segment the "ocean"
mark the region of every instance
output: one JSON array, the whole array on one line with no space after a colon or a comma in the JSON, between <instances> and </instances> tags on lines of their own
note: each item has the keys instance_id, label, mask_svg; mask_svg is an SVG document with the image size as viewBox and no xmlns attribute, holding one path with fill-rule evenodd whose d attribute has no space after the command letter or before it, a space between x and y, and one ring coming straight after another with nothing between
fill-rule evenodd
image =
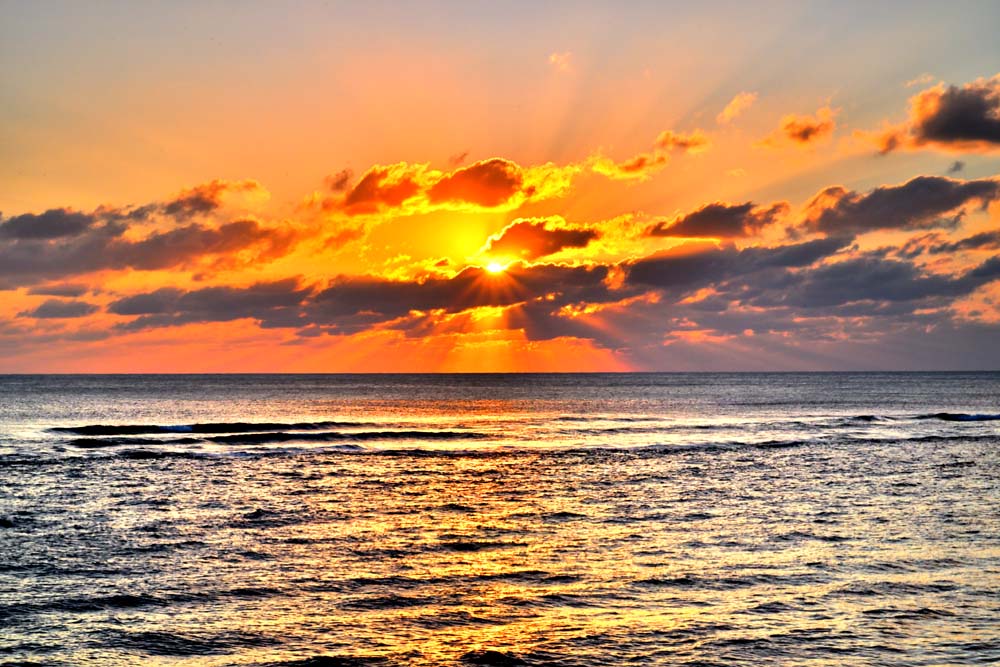
<instances>
[{"instance_id":1,"label":"ocean","mask_svg":"<svg viewBox=\"0 0 1000 667\"><path fill-rule=\"evenodd\" d=\"M1000 663L1000 373L391 375L155 375L0 376L0 665L263 665L275 667L434 665L960 665Z\"/></svg>"}]
</instances>

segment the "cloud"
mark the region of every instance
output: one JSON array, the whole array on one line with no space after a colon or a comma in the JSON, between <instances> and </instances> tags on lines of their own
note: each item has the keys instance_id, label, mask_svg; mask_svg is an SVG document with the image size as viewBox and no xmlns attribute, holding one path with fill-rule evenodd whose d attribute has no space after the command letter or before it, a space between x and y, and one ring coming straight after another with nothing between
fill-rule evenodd
<instances>
[{"instance_id":1,"label":"cloud","mask_svg":"<svg viewBox=\"0 0 1000 667\"><path fill-rule=\"evenodd\" d=\"M664 154L650 153L641 153L631 158L618 162L603 156L599 156L592 158L590 166L594 172L614 180L645 180L660 170L669 162L669 158Z\"/></svg>"},{"instance_id":2,"label":"cloud","mask_svg":"<svg viewBox=\"0 0 1000 667\"><path fill-rule=\"evenodd\" d=\"M755 207L752 201L741 204L729 204L721 202L715 202L704 206L693 212L669 221L662 221L650 227L647 232L650 236L718 238L733 238L750 236L758 233L766 226L772 224L789 212L789 205L784 202L778 202L767 207Z\"/></svg>"},{"instance_id":3,"label":"cloud","mask_svg":"<svg viewBox=\"0 0 1000 667\"><path fill-rule=\"evenodd\" d=\"M18 317L29 317L41 319L63 319L84 317L98 311L98 307L93 304L81 301L50 299L45 301L33 310L18 313Z\"/></svg>"},{"instance_id":4,"label":"cloud","mask_svg":"<svg viewBox=\"0 0 1000 667\"><path fill-rule=\"evenodd\" d=\"M406 163L399 163L389 166L374 166L367 171L355 186L346 193L342 201L343 208L351 215L377 212L381 207L397 207L407 200L416 196L422 190L417 178L423 167L412 167Z\"/></svg>"},{"instance_id":5,"label":"cloud","mask_svg":"<svg viewBox=\"0 0 1000 667\"><path fill-rule=\"evenodd\" d=\"M41 214L25 214L9 218L0 223L0 239L45 240L76 236L83 233L97 221L97 216L67 209L60 208L49 210Z\"/></svg>"},{"instance_id":6,"label":"cloud","mask_svg":"<svg viewBox=\"0 0 1000 667\"><path fill-rule=\"evenodd\" d=\"M36 286L28 289L27 293L33 295L55 296L62 297L80 297L92 290L89 286L79 283L53 283L51 284Z\"/></svg>"},{"instance_id":7,"label":"cloud","mask_svg":"<svg viewBox=\"0 0 1000 667\"><path fill-rule=\"evenodd\" d=\"M392 165L375 165L368 170L354 186L341 195L324 197L317 193L306 199L306 206L317 205L327 212L342 211L349 216L370 215L390 212L403 215L419 214L437 210L513 209L529 201L559 197L570 188L573 176L582 169L574 164L562 167L549 163L525 167L504 158L491 158L448 172L433 170L426 165L402 162Z\"/></svg>"},{"instance_id":8,"label":"cloud","mask_svg":"<svg viewBox=\"0 0 1000 667\"><path fill-rule=\"evenodd\" d=\"M947 171L948 174L955 174L963 171L965 166L965 162L961 161L954 161L949 167Z\"/></svg>"},{"instance_id":9,"label":"cloud","mask_svg":"<svg viewBox=\"0 0 1000 667\"><path fill-rule=\"evenodd\" d=\"M939 233L928 234L909 239L902 248L894 249L900 256L911 258L918 256L924 253L933 254L949 254L966 251L989 250L1000 250L1000 230L990 230L950 242L945 236Z\"/></svg>"},{"instance_id":10,"label":"cloud","mask_svg":"<svg viewBox=\"0 0 1000 667\"><path fill-rule=\"evenodd\" d=\"M740 250L731 245L719 247L712 243L702 242L690 242L635 261L627 265L627 284L661 288L683 295L691 291L740 276L745 276L767 270L808 266L845 248L850 242L849 238L832 237L793 244L770 247L751 247Z\"/></svg>"},{"instance_id":11,"label":"cloud","mask_svg":"<svg viewBox=\"0 0 1000 667\"><path fill-rule=\"evenodd\" d=\"M552 212L580 169L600 170L599 163L523 166L499 157L441 171L419 164L376 165L354 180L346 173L331 175L324 198L334 203L313 229L233 217L225 206L228 189L198 186L173 199L131 208L103 207L88 213L65 208L0 220L0 286L28 288L18 315L0 323L0 346L38 345L25 331L83 341L153 329L244 320L233 329L275 329L271 341L320 346L317 336L338 336L330 345L376 345L426 337L447 348L446 340L515 341L570 340L625 356L646 368L666 349L683 355L725 349L758 352L766 346L872 345L962 324L966 320L1000 318L993 300L1000 294L1000 231L978 227L962 236L957 231L966 217L1000 199L1000 180L924 176L859 192L836 185L822 189L793 217L786 202L710 201L659 221L640 211L602 222L570 224ZM489 212L487 224L514 219L487 240L473 260L511 262L500 274L464 264L461 252L443 259L444 249L387 248L381 255L331 259L332 252L364 234L378 218L356 217L363 211L389 216L445 211ZM703 132L664 133L646 154L647 161L611 163L621 173L647 173L671 159L670 151L694 152L708 144ZM133 281L113 275L114 298L98 318L99 305L82 300L97 271L197 270L199 289L165 272ZM257 269L257 265L289 254L302 239L314 236L298 269L311 277L267 278L292 262ZM790 227L783 241L754 246L778 224ZM889 248L869 249L886 240L858 235L881 230L895 231ZM527 202L544 202L527 217L505 216ZM358 266L375 267L376 274L326 276ZM670 245L649 237L682 238L679 246L650 254L650 249ZM252 273L221 273L218 269L252 267ZM139 346L146 336L128 339Z\"/></svg>"},{"instance_id":12,"label":"cloud","mask_svg":"<svg viewBox=\"0 0 1000 667\"><path fill-rule=\"evenodd\" d=\"M727 124L734 120L753 105L758 96L756 92L741 92L734 96L721 112L717 115L716 119L719 124Z\"/></svg>"},{"instance_id":13,"label":"cloud","mask_svg":"<svg viewBox=\"0 0 1000 667\"><path fill-rule=\"evenodd\" d=\"M920 85L925 85L933 82L935 77L929 73L924 73L904 83L907 88L914 87Z\"/></svg>"},{"instance_id":14,"label":"cloud","mask_svg":"<svg viewBox=\"0 0 1000 667\"><path fill-rule=\"evenodd\" d=\"M833 235L856 234L883 229L910 229L953 228L960 222L969 206L974 205L983 206L1000 198L1000 181L989 179L961 181L937 176L920 176L898 186L882 186L862 194L837 186L826 188L815 196L806 206L805 228Z\"/></svg>"},{"instance_id":15,"label":"cloud","mask_svg":"<svg viewBox=\"0 0 1000 667\"><path fill-rule=\"evenodd\" d=\"M428 191L428 199L433 204L452 201L469 202L484 207L496 207L508 201L521 189L524 179L520 166L510 161L499 158L492 158L457 170L444 176L431 186ZM529 191L526 195L534 194Z\"/></svg>"},{"instance_id":16,"label":"cloud","mask_svg":"<svg viewBox=\"0 0 1000 667\"><path fill-rule=\"evenodd\" d=\"M359 320L367 323L384 322L406 315L411 311L439 311L453 313L484 306L507 306L553 294L552 304L562 304L579 300L606 299L610 290L604 282L608 275L608 266L569 266L554 264L526 266L513 264L499 276L478 267L467 267L454 276L445 278L430 277L421 281L396 281L370 276L338 278L311 300L306 309L308 319L321 324L355 325Z\"/></svg>"},{"instance_id":17,"label":"cloud","mask_svg":"<svg viewBox=\"0 0 1000 667\"><path fill-rule=\"evenodd\" d=\"M324 185L330 190L334 192L342 192L348 187L350 180L353 176L353 172L349 169L345 169L329 175L324 178Z\"/></svg>"},{"instance_id":18,"label":"cloud","mask_svg":"<svg viewBox=\"0 0 1000 667\"><path fill-rule=\"evenodd\" d=\"M157 270L192 265L206 259L231 265L237 262L239 252L244 262L273 259L287 252L298 240L300 234L289 227L266 227L253 220L240 220L215 226L195 222L161 232L155 232L133 239L128 224L117 219L100 221L96 215L91 214L92 222L82 232L53 238L28 237L0 239L0 290L104 270Z\"/></svg>"},{"instance_id":19,"label":"cloud","mask_svg":"<svg viewBox=\"0 0 1000 667\"><path fill-rule=\"evenodd\" d=\"M599 154L589 159L589 166L592 171L614 180L646 180L668 164L671 152L695 154L702 153L710 148L712 140L700 130L696 130L689 134L676 133L668 130L660 133L655 142L652 151L640 153L628 159L618 162Z\"/></svg>"},{"instance_id":20,"label":"cloud","mask_svg":"<svg viewBox=\"0 0 1000 667\"><path fill-rule=\"evenodd\" d=\"M941 84L920 92L909 100L909 120L899 125L886 124L881 131L873 133L859 132L859 136L875 143L882 154L901 149L917 149L929 147L947 151L972 152L988 152L1000 149L1000 73L988 79L981 78L961 86Z\"/></svg>"},{"instance_id":21,"label":"cloud","mask_svg":"<svg viewBox=\"0 0 1000 667\"><path fill-rule=\"evenodd\" d=\"M248 193L261 194L267 191L255 180L229 181L217 179L183 191L174 198L162 204L161 209L162 213L173 218L183 220L188 218L213 212L221 206L224 196L230 193Z\"/></svg>"},{"instance_id":22,"label":"cloud","mask_svg":"<svg viewBox=\"0 0 1000 667\"><path fill-rule=\"evenodd\" d=\"M175 326L197 322L221 322L248 318L256 320L261 327L278 326L294 326L300 317L298 307L314 288L302 285L300 278L289 278L281 280L256 283L246 287L216 286L189 291L172 288L162 288L153 292L137 294L114 301L107 308L113 314L139 317L129 322L119 325L119 329L132 331L156 327Z\"/></svg>"},{"instance_id":23,"label":"cloud","mask_svg":"<svg viewBox=\"0 0 1000 667\"><path fill-rule=\"evenodd\" d=\"M668 130L661 132L658 136L655 143L655 147L661 150L682 152L694 154L700 153L706 151L711 145L710 139L699 129L697 129L688 134L678 133Z\"/></svg>"},{"instance_id":24,"label":"cloud","mask_svg":"<svg viewBox=\"0 0 1000 667\"><path fill-rule=\"evenodd\" d=\"M958 146L1000 146L1000 74L988 80L980 79L961 87L940 85L920 93L911 100L911 135L918 144L929 143L954 144Z\"/></svg>"},{"instance_id":25,"label":"cloud","mask_svg":"<svg viewBox=\"0 0 1000 667\"><path fill-rule=\"evenodd\" d=\"M561 220L537 219L518 219L508 225L499 233L490 237L483 249L484 253L496 256L532 260L556 253L567 248L582 248L601 235L596 230L566 226Z\"/></svg>"},{"instance_id":26,"label":"cloud","mask_svg":"<svg viewBox=\"0 0 1000 667\"><path fill-rule=\"evenodd\" d=\"M569 51L563 52L554 52L549 55L548 60L549 65L558 73L570 73L573 69L573 53Z\"/></svg>"},{"instance_id":27,"label":"cloud","mask_svg":"<svg viewBox=\"0 0 1000 667\"><path fill-rule=\"evenodd\" d=\"M925 273L909 262L865 256L823 265L796 275L796 280L778 292L759 296L750 300L750 304L762 307L785 305L808 309L817 309L861 302L877 303L923 301L939 297L955 297L967 294L1000 274L992 265L984 264L959 277Z\"/></svg>"},{"instance_id":28,"label":"cloud","mask_svg":"<svg viewBox=\"0 0 1000 667\"><path fill-rule=\"evenodd\" d=\"M782 118L777 131L757 144L763 146L775 146L782 138L800 146L808 146L831 136L836 126L835 118L839 111L828 106L818 109L815 115L803 115L789 114Z\"/></svg>"}]
</instances>

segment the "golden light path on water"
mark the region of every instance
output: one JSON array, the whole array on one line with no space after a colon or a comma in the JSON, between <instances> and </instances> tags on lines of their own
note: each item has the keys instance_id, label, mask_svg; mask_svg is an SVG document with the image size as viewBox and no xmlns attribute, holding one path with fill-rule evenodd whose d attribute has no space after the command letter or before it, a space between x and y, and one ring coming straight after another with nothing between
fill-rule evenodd
<instances>
[{"instance_id":1,"label":"golden light path on water","mask_svg":"<svg viewBox=\"0 0 1000 667\"><path fill-rule=\"evenodd\" d=\"M109 387L98 387L92 405L62 423L79 432L13 445L35 427L7 409L0 499L8 523L0 536L0 609L5 622L0 657L58 665L427 665L786 664L790 665L955 664L997 656L1000 604L994 595L1000 569L998 421L955 421L921 412L934 391L904 382L897 388L910 396L878 418L859 411L858 385L831 389L829 378L761 383L740 406L709 403L710 381L642 380L642 385L567 389L565 379L507 383L459 380L408 399L413 383L375 389L361 383L318 390L314 378L291 391L272 383L235 390L231 379L190 392L219 399L191 401L175 388L148 390L115 420L80 420L105 400ZM773 408L793 391L800 402L841 400L836 409ZM98 434L81 427L103 421L129 433ZM51 403L70 389L46 387L37 395ZM971 391L989 390L997 379L971 379ZM330 413L331 391L341 392L339 414Z\"/></svg>"}]
</instances>

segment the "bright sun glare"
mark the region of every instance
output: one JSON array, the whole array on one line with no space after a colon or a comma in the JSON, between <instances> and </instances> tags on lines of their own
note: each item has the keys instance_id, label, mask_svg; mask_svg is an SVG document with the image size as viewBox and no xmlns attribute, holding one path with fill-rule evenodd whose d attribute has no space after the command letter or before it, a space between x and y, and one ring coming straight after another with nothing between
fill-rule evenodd
<instances>
[{"instance_id":1,"label":"bright sun glare","mask_svg":"<svg viewBox=\"0 0 1000 667\"><path fill-rule=\"evenodd\" d=\"M497 262L491 262L486 266L486 270L490 273L495 274L503 273L505 266Z\"/></svg>"}]
</instances>

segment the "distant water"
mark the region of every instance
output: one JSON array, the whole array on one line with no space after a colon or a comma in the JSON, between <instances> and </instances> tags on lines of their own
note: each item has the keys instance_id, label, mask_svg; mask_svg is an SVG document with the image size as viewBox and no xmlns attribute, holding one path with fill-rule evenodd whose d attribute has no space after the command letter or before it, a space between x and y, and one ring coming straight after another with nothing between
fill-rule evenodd
<instances>
[{"instance_id":1,"label":"distant water","mask_svg":"<svg viewBox=\"0 0 1000 667\"><path fill-rule=\"evenodd\" d=\"M272 666L515 665L962 665L1000 663L1000 373L759 374L271 376L0 376L0 665L268 665Z\"/></svg>"}]
</instances>

